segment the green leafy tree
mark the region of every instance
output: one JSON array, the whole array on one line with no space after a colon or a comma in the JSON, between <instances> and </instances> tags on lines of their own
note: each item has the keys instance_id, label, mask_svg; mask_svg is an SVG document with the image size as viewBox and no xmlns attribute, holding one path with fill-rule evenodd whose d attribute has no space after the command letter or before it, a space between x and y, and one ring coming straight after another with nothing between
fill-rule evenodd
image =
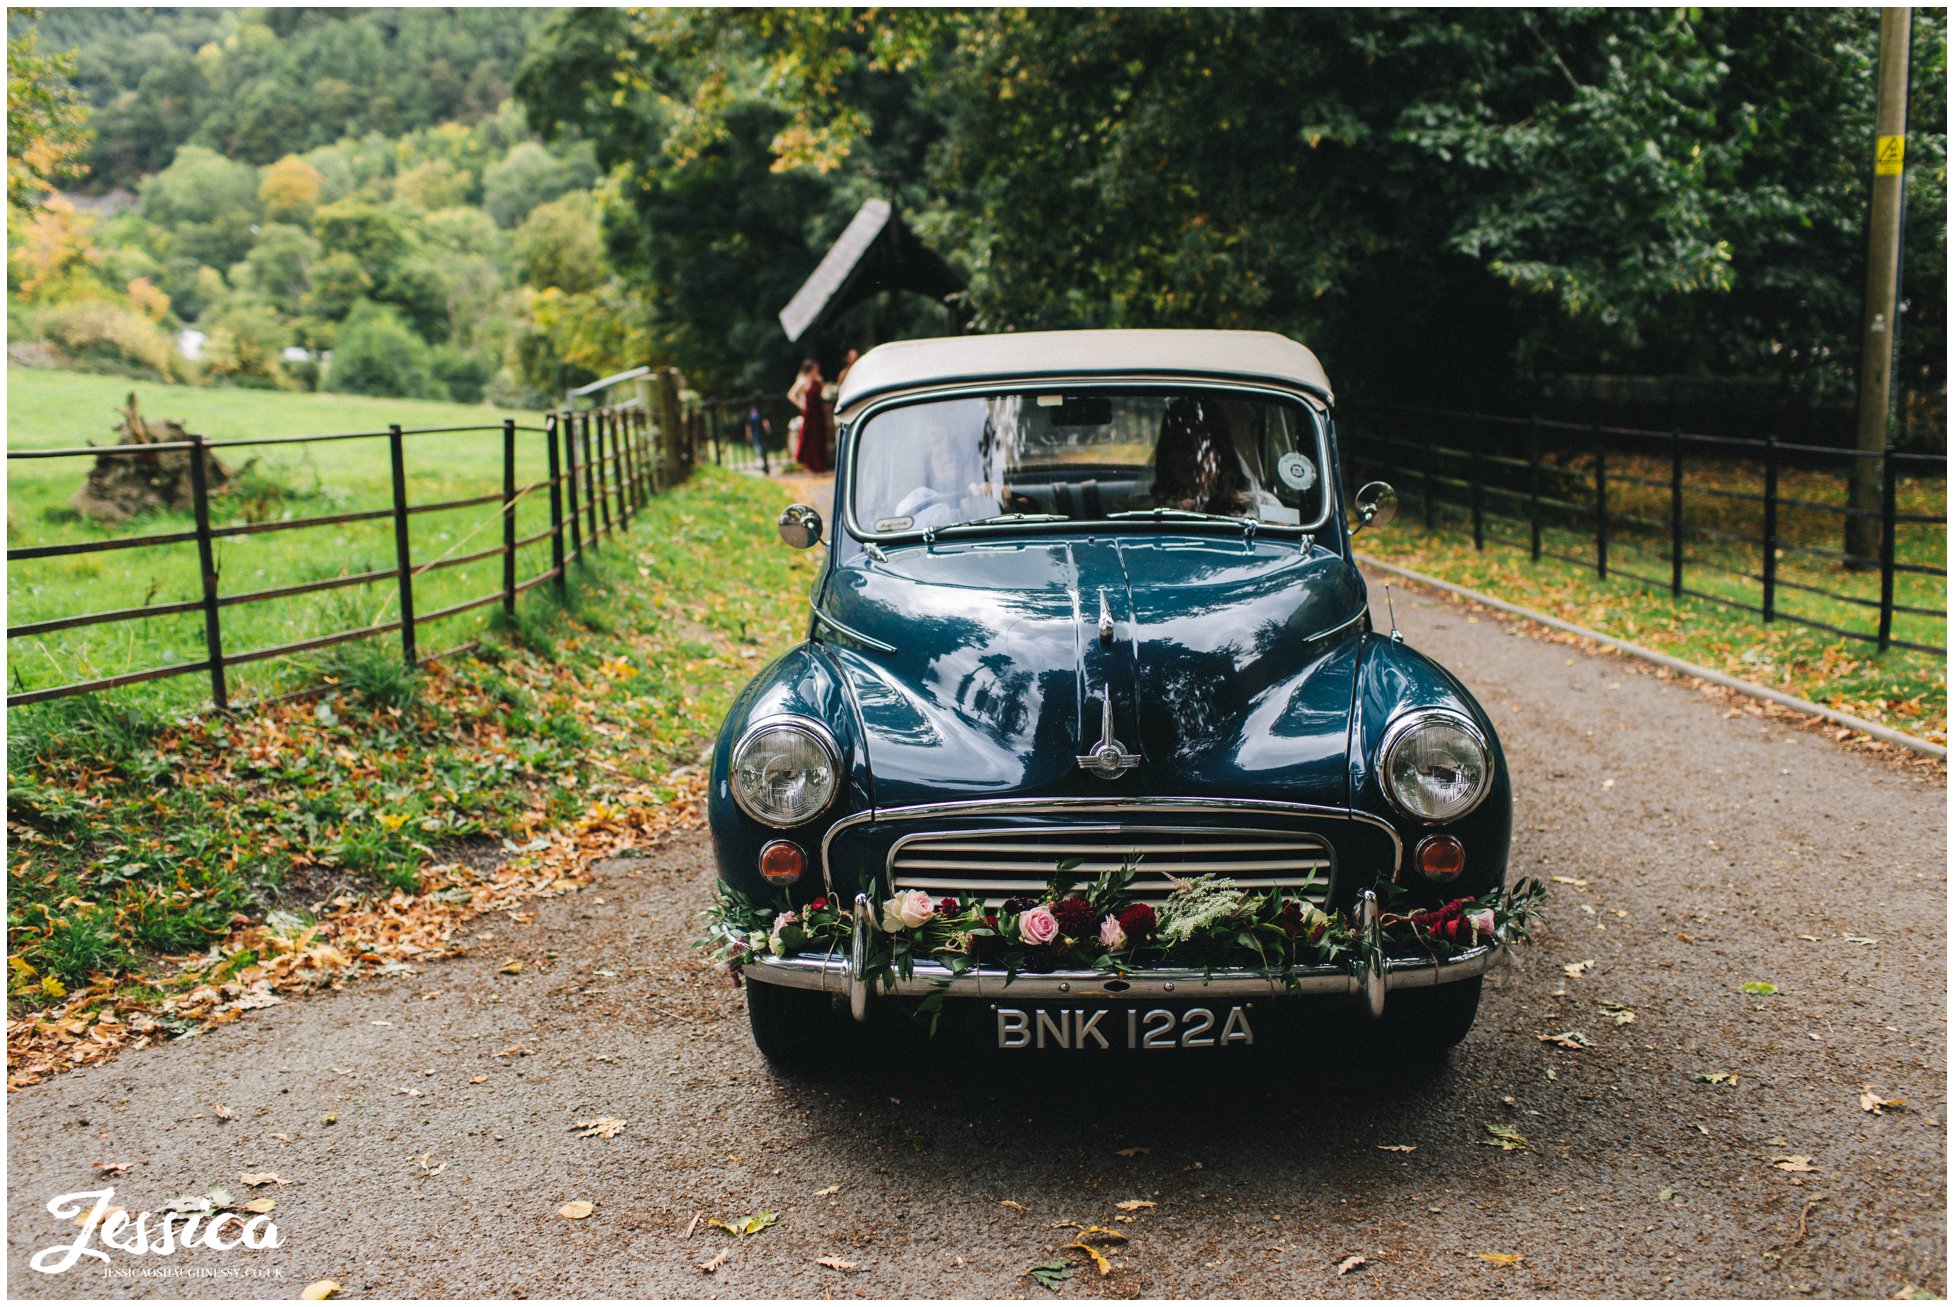
<instances>
[{"instance_id":1,"label":"green leafy tree","mask_svg":"<svg viewBox=\"0 0 1954 1307\"><path fill-rule=\"evenodd\" d=\"M72 83L76 65L74 53L44 53L38 48L37 11L23 9L8 11L7 78L7 161L9 206L16 209L27 207L61 180L78 177L86 171L81 157L91 137L85 125L87 113Z\"/></svg>"},{"instance_id":2,"label":"green leafy tree","mask_svg":"<svg viewBox=\"0 0 1954 1307\"><path fill-rule=\"evenodd\" d=\"M430 346L403 323L391 307L367 304L355 311L338 331L324 380L326 389L338 392L408 398L446 399L449 394L433 373Z\"/></svg>"},{"instance_id":3,"label":"green leafy tree","mask_svg":"<svg viewBox=\"0 0 1954 1307\"><path fill-rule=\"evenodd\" d=\"M577 187L587 185L595 178L595 168L588 160L578 161L557 158L537 142L527 141L513 147L504 158L486 171L482 180L484 209L503 227L515 227L535 208Z\"/></svg>"},{"instance_id":4,"label":"green leafy tree","mask_svg":"<svg viewBox=\"0 0 1954 1307\"><path fill-rule=\"evenodd\" d=\"M609 275L595 195L578 190L536 207L515 231L514 242L520 276L524 284L538 288L553 287L572 293L590 290L604 282Z\"/></svg>"},{"instance_id":5,"label":"green leafy tree","mask_svg":"<svg viewBox=\"0 0 1954 1307\"><path fill-rule=\"evenodd\" d=\"M343 320L368 297L373 287L373 280L356 256L345 252L333 252L318 259L310 268L310 287L302 298L301 307L307 316L334 323Z\"/></svg>"}]
</instances>

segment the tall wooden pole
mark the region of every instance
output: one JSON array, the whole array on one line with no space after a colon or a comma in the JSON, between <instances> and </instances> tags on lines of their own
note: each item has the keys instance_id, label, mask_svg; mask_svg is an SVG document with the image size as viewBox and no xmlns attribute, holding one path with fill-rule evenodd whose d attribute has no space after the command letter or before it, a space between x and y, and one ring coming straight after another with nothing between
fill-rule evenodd
<instances>
[{"instance_id":1,"label":"tall wooden pole","mask_svg":"<svg viewBox=\"0 0 1954 1307\"><path fill-rule=\"evenodd\" d=\"M1910 10L1903 8L1881 9L1874 162L1868 229L1868 256L1860 364L1856 444L1859 454L1853 461L1849 503L1857 512L1847 518L1845 544L1849 567L1868 568L1878 563L1881 453L1888 445L1903 195L1910 28Z\"/></svg>"}]
</instances>

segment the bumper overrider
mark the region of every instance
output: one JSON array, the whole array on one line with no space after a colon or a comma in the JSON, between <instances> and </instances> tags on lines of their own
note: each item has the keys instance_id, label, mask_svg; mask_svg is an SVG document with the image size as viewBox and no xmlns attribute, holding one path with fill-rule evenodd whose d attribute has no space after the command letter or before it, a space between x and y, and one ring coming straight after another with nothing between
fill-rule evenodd
<instances>
[{"instance_id":1,"label":"bumper overrider","mask_svg":"<svg viewBox=\"0 0 1954 1307\"><path fill-rule=\"evenodd\" d=\"M1285 975L1228 969L1154 968L1115 971L1065 970L1008 975L1003 969L975 967L959 972L935 961L915 960L909 975L869 976L868 932L856 930L848 952L802 953L784 957L750 953L740 969L747 982L845 995L853 1018L867 1021L872 992L879 987L887 996L920 998L936 992L957 999L999 998L1042 1000L1093 998L1127 1003L1176 999L1348 995L1372 1018L1382 1017L1390 990L1430 987L1481 976L1504 958L1508 941L1500 936L1441 960L1425 956L1385 957L1377 896L1366 889L1357 900L1357 926L1371 944L1348 963L1295 967ZM875 912L867 894L858 894L854 901L856 921L872 921Z\"/></svg>"}]
</instances>

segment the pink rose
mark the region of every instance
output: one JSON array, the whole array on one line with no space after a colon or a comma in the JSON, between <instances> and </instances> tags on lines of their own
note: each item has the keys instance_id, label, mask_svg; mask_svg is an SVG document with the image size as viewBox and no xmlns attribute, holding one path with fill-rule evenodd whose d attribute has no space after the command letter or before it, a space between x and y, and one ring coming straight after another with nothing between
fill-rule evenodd
<instances>
[{"instance_id":1,"label":"pink rose","mask_svg":"<svg viewBox=\"0 0 1954 1307\"><path fill-rule=\"evenodd\" d=\"M884 903L882 911L882 926L885 931L893 933L922 926L936 914L936 904L925 891L913 890L896 896Z\"/></svg>"},{"instance_id":2,"label":"pink rose","mask_svg":"<svg viewBox=\"0 0 1954 1307\"><path fill-rule=\"evenodd\" d=\"M1048 944L1059 935L1059 926L1055 916L1047 906L1041 904L1030 909L1019 918L1018 928L1021 939L1026 943L1036 946Z\"/></svg>"},{"instance_id":3,"label":"pink rose","mask_svg":"<svg viewBox=\"0 0 1954 1307\"><path fill-rule=\"evenodd\" d=\"M1099 936L1102 946L1109 952L1116 951L1126 946L1127 940L1125 933L1121 926L1117 916L1109 915L1101 922Z\"/></svg>"},{"instance_id":4,"label":"pink rose","mask_svg":"<svg viewBox=\"0 0 1954 1307\"><path fill-rule=\"evenodd\" d=\"M1495 934L1495 914L1492 909L1486 908L1467 914L1466 919L1475 932L1479 937L1490 938Z\"/></svg>"}]
</instances>

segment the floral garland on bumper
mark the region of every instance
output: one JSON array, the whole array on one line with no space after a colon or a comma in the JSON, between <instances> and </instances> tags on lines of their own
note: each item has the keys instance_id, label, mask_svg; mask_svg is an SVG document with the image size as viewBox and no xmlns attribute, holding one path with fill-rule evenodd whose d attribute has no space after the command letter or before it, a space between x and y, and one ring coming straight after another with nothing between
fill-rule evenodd
<instances>
[{"instance_id":1,"label":"floral garland on bumper","mask_svg":"<svg viewBox=\"0 0 1954 1307\"><path fill-rule=\"evenodd\" d=\"M911 976L917 959L935 962L958 974L980 967L1016 974L1076 970L1108 974L1153 967L1249 971L1292 982L1298 969L1369 959L1373 942L1347 913L1331 913L1277 890L1250 891L1219 875L1180 880L1158 910L1130 894L1136 862L1081 884L1063 862L1042 893L1008 898L994 910L974 898L932 898L920 889L878 900L873 920L861 924L837 896L823 896L796 908L783 893L769 906L720 883L714 904L702 914L712 929L697 943L736 976L751 956L847 951L856 928L868 929L868 976ZM1508 887L1419 911L1393 911L1406 892L1388 881L1379 881L1381 945L1386 956L1424 956L1438 962L1493 940L1523 943L1540 917L1546 886L1528 877Z\"/></svg>"}]
</instances>

